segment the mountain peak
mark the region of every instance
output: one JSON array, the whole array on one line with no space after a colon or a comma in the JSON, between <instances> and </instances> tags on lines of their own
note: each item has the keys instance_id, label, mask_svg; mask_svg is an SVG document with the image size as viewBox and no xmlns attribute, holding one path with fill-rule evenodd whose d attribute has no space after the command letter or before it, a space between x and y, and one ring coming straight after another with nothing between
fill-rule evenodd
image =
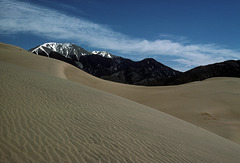
<instances>
[{"instance_id":1,"label":"mountain peak","mask_svg":"<svg viewBox=\"0 0 240 163\"><path fill-rule=\"evenodd\" d=\"M91 53L94 55L99 55L106 58L113 58L118 56L113 55L110 53L106 51L92 51Z\"/></svg>"},{"instance_id":2,"label":"mountain peak","mask_svg":"<svg viewBox=\"0 0 240 163\"><path fill-rule=\"evenodd\" d=\"M141 62L157 62L155 59L151 58L146 58L140 61Z\"/></svg>"},{"instance_id":3,"label":"mountain peak","mask_svg":"<svg viewBox=\"0 0 240 163\"><path fill-rule=\"evenodd\" d=\"M83 55L89 55L90 53L84 49L72 43L61 43L49 42L51 43L46 43L30 50L31 51L34 53L39 54L41 53L42 55L44 52L44 55L49 57L50 53L52 52L56 52L62 55L67 58L71 58L72 56L76 56L78 58Z\"/></svg>"},{"instance_id":4,"label":"mountain peak","mask_svg":"<svg viewBox=\"0 0 240 163\"><path fill-rule=\"evenodd\" d=\"M48 42L50 43L45 43L34 48L30 50L32 52L38 55L44 55L49 57L50 53L52 52L56 52L67 58L71 58L74 57L78 59L78 61L81 56L90 55L99 55L106 58L115 58L118 56L113 55L110 53L106 51L94 51L90 52L72 43L62 43Z\"/></svg>"}]
</instances>

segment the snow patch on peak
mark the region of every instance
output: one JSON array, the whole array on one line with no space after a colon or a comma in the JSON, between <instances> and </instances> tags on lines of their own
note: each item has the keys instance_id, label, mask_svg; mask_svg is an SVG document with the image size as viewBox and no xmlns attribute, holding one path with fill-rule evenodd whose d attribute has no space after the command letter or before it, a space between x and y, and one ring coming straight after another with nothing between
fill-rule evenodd
<instances>
[{"instance_id":1,"label":"snow patch on peak","mask_svg":"<svg viewBox=\"0 0 240 163\"><path fill-rule=\"evenodd\" d=\"M103 57L109 58L113 58L113 55L109 53L106 51L92 51L92 54L97 55L99 55Z\"/></svg>"},{"instance_id":2,"label":"snow patch on peak","mask_svg":"<svg viewBox=\"0 0 240 163\"><path fill-rule=\"evenodd\" d=\"M101 51L92 51L92 54L97 54Z\"/></svg>"},{"instance_id":3,"label":"snow patch on peak","mask_svg":"<svg viewBox=\"0 0 240 163\"><path fill-rule=\"evenodd\" d=\"M94 51L90 52L72 43L60 43L51 42L47 43L43 43L45 44L39 46L32 50L31 51L37 54L37 55L43 52L49 57L49 55L51 51L60 53L62 55L67 58L77 58L77 60L79 60L81 56L92 55L99 55L106 58L116 58L117 56L111 54L106 51Z\"/></svg>"},{"instance_id":4,"label":"snow patch on peak","mask_svg":"<svg viewBox=\"0 0 240 163\"><path fill-rule=\"evenodd\" d=\"M79 57L79 52L81 48L76 46L72 43L62 43L48 42L50 43L45 43L36 48L31 51L34 52L37 54L40 52L38 51L43 51L48 56L51 51L57 52L64 56L68 58L70 58L69 54L70 55L75 55L78 59Z\"/></svg>"},{"instance_id":5,"label":"snow patch on peak","mask_svg":"<svg viewBox=\"0 0 240 163\"><path fill-rule=\"evenodd\" d=\"M49 48L53 50L54 51L58 51L60 49L68 49L73 47L73 44L71 43L59 43L49 42L51 43L46 43L42 45L41 46Z\"/></svg>"}]
</instances>

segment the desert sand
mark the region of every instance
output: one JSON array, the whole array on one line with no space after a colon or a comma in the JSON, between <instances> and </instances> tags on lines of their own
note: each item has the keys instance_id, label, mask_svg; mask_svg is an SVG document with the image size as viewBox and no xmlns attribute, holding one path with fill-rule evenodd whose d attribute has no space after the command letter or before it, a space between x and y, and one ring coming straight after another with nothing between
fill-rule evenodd
<instances>
[{"instance_id":1,"label":"desert sand","mask_svg":"<svg viewBox=\"0 0 240 163\"><path fill-rule=\"evenodd\" d=\"M200 109L200 121L206 121L209 125L211 117L219 121L220 114L216 117L213 111L201 108L201 103L194 104L193 99L197 100L198 95L191 95L191 89L196 88L201 95L201 87L210 89L208 93L210 97L213 88L211 82L215 86L231 82L233 86L240 81L238 79L226 78L216 79L188 84L183 86L154 88L131 86L105 81L91 76L72 66L56 60L30 54L22 49L4 44L0 44L0 89L1 93L0 100L0 158L1 162L238 162L240 158L240 145L190 123L152 108L130 100L132 95L135 100L144 103L155 96L159 96L159 102L152 105L162 105L163 110L171 107L173 113L176 105L183 99L190 99L189 106L185 112L192 111L189 116L196 113L194 106ZM231 97L238 93L236 87L227 98L222 98L219 102L232 101L228 106L237 105ZM160 95L164 94L164 89L167 97L171 90L173 98L171 103L163 102ZM181 94L178 102L173 93L185 92L187 94ZM234 122L236 117L229 113L223 116L230 120L232 115ZM210 98L203 106L214 105ZM152 92L152 97L144 98L140 94L151 95L146 92ZM105 87L103 91L90 87L91 85L97 87ZM107 92L119 91L121 97ZM80 72L80 76L71 75L74 71ZM184 101L181 107L187 106L188 101ZM133 90L139 93L134 96ZM176 114L183 114L179 110ZM123 90L129 90L126 94ZM221 91L224 95L226 90ZM157 89L163 91L159 93Z\"/></svg>"},{"instance_id":2,"label":"desert sand","mask_svg":"<svg viewBox=\"0 0 240 163\"><path fill-rule=\"evenodd\" d=\"M203 81L195 82L177 86L164 86L152 87L136 86L111 82L100 79L90 75L68 64L65 68L65 75L67 79L101 90L123 97L136 102L161 111L194 124L200 127L240 144L240 78L227 78L221 77L208 79Z\"/></svg>"}]
</instances>

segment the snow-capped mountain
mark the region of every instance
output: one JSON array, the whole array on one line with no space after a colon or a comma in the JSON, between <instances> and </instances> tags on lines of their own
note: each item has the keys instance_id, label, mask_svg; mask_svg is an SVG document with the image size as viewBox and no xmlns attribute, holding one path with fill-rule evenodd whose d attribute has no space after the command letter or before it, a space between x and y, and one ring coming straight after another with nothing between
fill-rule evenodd
<instances>
[{"instance_id":1,"label":"snow-capped mountain","mask_svg":"<svg viewBox=\"0 0 240 163\"><path fill-rule=\"evenodd\" d=\"M94 51L90 52L72 43L56 43L52 42L50 43L46 43L30 50L32 52L36 54L41 54L41 55L45 53L45 55L49 57L51 51L52 52L56 52L62 55L67 58L72 58L74 57L79 60L79 59L81 56L90 55L99 55L108 58L112 58L117 57L105 51Z\"/></svg>"},{"instance_id":2,"label":"snow-capped mountain","mask_svg":"<svg viewBox=\"0 0 240 163\"><path fill-rule=\"evenodd\" d=\"M99 55L106 58L116 58L117 56L111 54L106 51L92 51L91 54L98 55Z\"/></svg>"},{"instance_id":3,"label":"snow-capped mountain","mask_svg":"<svg viewBox=\"0 0 240 163\"><path fill-rule=\"evenodd\" d=\"M128 59L113 55L105 51L94 51L90 52L74 44L68 43L46 43L36 47L30 50L32 52L36 54L53 58L69 63L97 77L108 80L113 81L130 84L143 85L156 85L157 81L171 77L181 73L173 69L162 64L151 58L148 58L141 61L136 62Z\"/></svg>"}]
</instances>

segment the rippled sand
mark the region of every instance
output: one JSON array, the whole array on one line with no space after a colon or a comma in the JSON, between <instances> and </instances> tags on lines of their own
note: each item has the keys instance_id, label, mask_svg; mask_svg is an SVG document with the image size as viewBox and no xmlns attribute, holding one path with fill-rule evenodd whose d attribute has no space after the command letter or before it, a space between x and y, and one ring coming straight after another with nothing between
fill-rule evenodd
<instances>
[{"instance_id":1,"label":"rippled sand","mask_svg":"<svg viewBox=\"0 0 240 163\"><path fill-rule=\"evenodd\" d=\"M240 78L212 78L207 80L176 86L164 86L152 87L136 86L116 83L99 79L79 70L71 65L67 65L65 68L65 77L70 80L95 88L117 95L153 108L189 122L239 144L240 144Z\"/></svg>"},{"instance_id":2,"label":"rippled sand","mask_svg":"<svg viewBox=\"0 0 240 163\"><path fill-rule=\"evenodd\" d=\"M68 78L57 67L64 63L49 59L50 64L45 62L47 58L36 56L31 56L14 47L1 44L0 59L0 93L0 123L1 127L0 134L0 162L238 162L240 159L240 145L191 124L159 111L124 98L95 89L81 84L57 77ZM203 116L209 116L204 111ZM39 70L35 66L42 66ZM22 54L16 54L19 50Z\"/></svg>"}]
</instances>

